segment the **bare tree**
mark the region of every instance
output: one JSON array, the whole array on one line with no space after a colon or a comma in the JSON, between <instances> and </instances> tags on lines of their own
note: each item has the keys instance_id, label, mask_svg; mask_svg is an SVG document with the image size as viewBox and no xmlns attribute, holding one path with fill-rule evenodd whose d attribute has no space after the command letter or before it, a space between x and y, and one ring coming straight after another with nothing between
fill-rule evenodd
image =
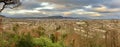
<instances>
[{"instance_id":1,"label":"bare tree","mask_svg":"<svg viewBox=\"0 0 120 47\"><path fill-rule=\"evenodd\" d=\"M0 8L0 12L2 12L2 10L5 10L3 9L11 5L12 7L9 8L14 8L20 6L18 5L22 5L21 4L20 0L0 0L0 3L4 3L4 5L3 5L1 10Z\"/></svg>"}]
</instances>

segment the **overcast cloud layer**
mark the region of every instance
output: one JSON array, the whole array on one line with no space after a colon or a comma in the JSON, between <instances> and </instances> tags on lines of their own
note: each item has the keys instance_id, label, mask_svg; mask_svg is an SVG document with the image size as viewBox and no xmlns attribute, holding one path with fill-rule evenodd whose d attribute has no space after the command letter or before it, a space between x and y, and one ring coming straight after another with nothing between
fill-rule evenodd
<instances>
[{"instance_id":1,"label":"overcast cloud layer","mask_svg":"<svg viewBox=\"0 0 120 47\"><path fill-rule=\"evenodd\" d=\"M103 19L107 18L105 19L109 18L113 19L114 18L120 19L120 7L119 3L120 5L120 0L21 0L22 4L20 7L12 9L7 8L1 13L4 15L8 17L37 17L52 16L59 16L57 15L68 17L90 17L96 19L101 18L99 19L103 18ZM2 6L2 3L1 4Z\"/></svg>"}]
</instances>

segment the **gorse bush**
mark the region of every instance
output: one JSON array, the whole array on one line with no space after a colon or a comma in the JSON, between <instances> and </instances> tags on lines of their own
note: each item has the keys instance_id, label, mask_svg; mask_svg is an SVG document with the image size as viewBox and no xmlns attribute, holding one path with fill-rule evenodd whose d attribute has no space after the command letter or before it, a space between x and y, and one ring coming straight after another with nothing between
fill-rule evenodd
<instances>
[{"instance_id":1,"label":"gorse bush","mask_svg":"<svg viewBox=\"0 0 120 47\"><path fill-rule=\"evenodd\" d=\"M45 35L45 32L44 34L45 30L43 27L39 26L37 30L38 34L41 35Z\"/></svg>"},{"instance_id":2,"label":"gorse bush","mask_svg":"<svg viewBox=\"0 0 120 47\"><path fill-rule=\"evenodd\" d=\"M39 38L34 38L33 41L34 44L39 47L63 47L59 44L61 43L53 43L51 39L47 38L47 37L42 36Z\"/></svg>"},{"instance_id":3,"label":"gorse bush","mask_svg":"<svg viewBox=\"0 0 120 47\"><path fill-rule=\"evenodd\" d=\"M52 46L52 41L49 39L45 37L41 37L39 38L35 38L34 37L33 42L36 46L45 47L52 47L53 45Z\"/></svg>"},{"instance_id":4,"label":"gorse bush","mask_svg":"<svg viewBox=\"0 0 120 47\"><path fill-rule=\"evenodd\" d=\"M17 32L17 31L19 27L19 26L20 25L17 24L13 25L12 31L13 30L16 34Z\"/></svg>"},{"instance_id":5,"label":"gorse bush","mask_svg":"<svg viewBox=\"0 0 120 47\"><path fill-rule=\"evenodd\" d=\"M24 35L20 36L20 39L18 41L16 45L18 47L33 47L34 46L32 42L32 38L30 34L26 34L28 35Z\"/></svg>"}]
</instances>

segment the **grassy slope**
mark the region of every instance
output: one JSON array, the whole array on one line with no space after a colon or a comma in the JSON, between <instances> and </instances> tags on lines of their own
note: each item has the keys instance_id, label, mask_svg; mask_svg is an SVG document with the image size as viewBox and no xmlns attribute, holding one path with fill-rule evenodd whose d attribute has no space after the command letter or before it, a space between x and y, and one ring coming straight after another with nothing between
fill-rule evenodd
<instances>
[{"instance_id":1,"label":"grassy slope","mask_svg":"<svg viewBox=\"0 0 120 47\"><path fill-rule=\"evenodd\" d=\"M23 19L6 19L3 21L3 25L4 35L5 37L5 34L9 33L10 34L18 34L20 36L24 33L25 35L29 33L30 33L31 36L35 38L39 38L40 36L44 36L50 38L51 38L51 34L52 35L54 36L53 40L54 42L58 42L62 40L62 41L65 45L67 47L117 47L117 46L119 47L120 45L119 46L120 42L120 35L119 37L120 31L119 33L120 29L119 30L120 26L120 20L73 20L57 19L35 19L37 20L33 19L35 20L31 19L27 20ZM4 39L7 40L7 38ZM10 39L10 36L9 37Z\"/></svg>"}]
</instances>

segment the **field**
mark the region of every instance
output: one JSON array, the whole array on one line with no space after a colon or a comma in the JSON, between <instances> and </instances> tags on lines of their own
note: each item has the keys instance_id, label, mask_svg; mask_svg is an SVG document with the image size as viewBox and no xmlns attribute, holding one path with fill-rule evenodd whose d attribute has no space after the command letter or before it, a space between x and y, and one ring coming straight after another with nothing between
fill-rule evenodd
<instances>
[{"instance_id":1,"label":"field","mask_svg":"<svg viewBox=\"0 0 120 47\"><path fill-rule=\"evenodd\" d=\"M7 18L9 19L3 19L1 23L2 23L1 26L2 27L0 35L0 47L120 47L120 20L83 20L67 19L69 20L61 19L13 19Z\"/></svg>"}]
</instances>

